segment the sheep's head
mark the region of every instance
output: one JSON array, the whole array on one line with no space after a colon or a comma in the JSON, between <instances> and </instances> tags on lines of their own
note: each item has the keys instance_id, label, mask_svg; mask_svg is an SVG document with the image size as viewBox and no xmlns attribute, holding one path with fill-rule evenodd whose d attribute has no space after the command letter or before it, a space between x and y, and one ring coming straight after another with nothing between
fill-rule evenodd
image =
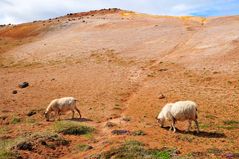
<instances>
[{"instance_id":1,"label":"sheep's head","mask_svg":"<svg viewBox=\"0 0 239 159\"><path fill-rule=\"evenodd\" d=\"M156 117L156 119L160 125L160 127L163 127L164 123L164 118L162 118Z\"/></svg>"},{"instance_id":2,"label":"sheep's head","mask_svg":"<svg viewBox=\"0 0 239 159\"><path fill-rule=\"evenodd\" d=\"M45 113L44 111L44 116L46 119L46 121L49 121L49 118L50 114L49 116L50 113L46 111Z\"/></svg>"}]
</instances>

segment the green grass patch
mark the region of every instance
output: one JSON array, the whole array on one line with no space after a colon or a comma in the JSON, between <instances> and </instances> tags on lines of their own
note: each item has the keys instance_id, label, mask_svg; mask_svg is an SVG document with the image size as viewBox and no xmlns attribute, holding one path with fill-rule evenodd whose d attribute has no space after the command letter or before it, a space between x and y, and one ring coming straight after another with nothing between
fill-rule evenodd
<instances>
[{"instance_id":1,"label":"green grass patch","mask_svg":"<svg viewBox=\"0 0 239 159\"><path fill-rule=\"evenodd\" d=\"M239 121L231 120L225 120L222 122L226 125L235 125L239 124Z\"/></svg>"},{"instance_id":2,"label":"green grass patch","mask_svg":"<svg viewBox=\"0 0 239 159\"><path fill-rule=\"evenodd\" d=\"M59 121L54 124L54 129L57 133L61 133L65 135L86 135L91 133L95 130L94 128L82 125L80 123L73 121Z\"/></svg>"},{"instance_id":3,"label":"green grass patch","mask_svg":"<svg viewBox=\"0 0 239 159\"><path fill-rule=\"evenodd\" d=\"M159 159L167 159L171 158L176 155L178 151L175 151L175 149L166 149L166 148L159 150L161 149L147 149L143 143L136 141L132 140L134 141L127 141L119 147L117 148L113 148L110 150L106 152L100 153L102 154L93 155L89 158L100 159L102 158L107 159L112 159L110 158L119 159L133 159L140 158Z\"/></svg>"},{"instance_id":4,"label":"green grass patch","mask_svg":"<svg viewBox=\"0 0 239 159\"><path fill-rule=\"evenodd\" d=\"M14 117L11 121L10 123L12 124L16 124L21 122L21 118L17 117Z\"/></svg>"},{"instance_id":5,"label":"green grass patch","mask_svg":"<svg viewBox=\"0 0 239 159\"><path fill-rule=\"evenodd\" d=\"M208 119L216 119L217 117L213 115L207 114L205 117Z\"/></svg>"},{"instance_id":6,"label":"green grass patch","mask_svg":"<svg viewBox=\"0 0 239 159\"><path fill-rule=\"evenodd\" d=\"M206 150L208 151L207 152L212 154L219 155L223 153L223 150L221 150L217 148L210 148Z\"/></svg>"},{"instance_id":7,"label":"green grass patch","mask_svg":"<svg viewBox=\"0 0 239 159\"><path fill-rule=\"evenodd\" d=\"M7 134L8 133L10 129L6 126L1 126L0 129L0 134Z\"/></svg>"},{"instance_id":8,"label":"green grass patch","mask_svg":"<svg viewBox=\"0 0 239 159\"><path fill-rule=\"evenodd\" d=\"M225 126L218 126L218 128L220 128L228 130L238 129L239 127L235 125L229 125Z\"/></svg>"},{"instance_id":9,"label":"green grass patch","mask_svg":"<svg viewBox=\"0 0 239 159\"><path fill-rule=\"evenodd\" d=\"M3 149L1 150L0 151L0 159L13 159L17 158L18 155L15 153L8 150Z\"/></svg>"},{"instance_id":10,"label":"green grass patch","mask_svg":"<svg viewBox=\"0 0 239 159\"><path fill-rule=\"evenodd\" d=\"M157 159L170 159L171 157L170 151L156 151L153 153L153 157Z\"/></svg>"},{"instance_id":11,"label":"green grass patch","mask_svg":"<svg viewBox=\"0 0 239 159\"><path fill-rule=\"evenodd\" d=\"M55 133L48 132L44 132L42 133L26 134L23 136L19 136L18 138L12 139L8 139L0 140L0 159L4 159L21 158L21 157L18 152L22 150L30 152L34 150L34 153L38 153L41 155L41 151L38 152L38 148L40 151L43 148L48 150L46 151L54 151L54 154L47 156L51 158L57 154L58 155L56 149L61 146L65 146L69 145L70 142L59 135ZM42 155L42 158L46 158L44 157Z\"/></svg>"},{"instance_id":12,"label":"green grass patch","mask_svg":"<svg viewBox=\"0 0 239 159\"><path fill-rule=\"evenodd\" d=\"M26 123L31 124L37 123L37 120L32 118L27 118L26 121Z\"/></svg>"},{"instance_id":13,"label":"green grass patch","mask_svg":"<svg viewBox=\"0 0 239 159\"><path fill-rule=\"evenodd\" d=\"M208 124L204 124L200 123L199 126L199 128L204 129L208 128L212 125Z\"/></svg>"},{"instance_id":14,"label":"green grass patch","mask_svg":"<svg viewBox=\"0 0 239 159\"><path fill-rule=\"evenodd\" d=\"M13 159L17 158L18 155L17 152L14 152L11 150L12 148L17 142L16 140L8 139L2 139L4 140L0 140L0 159Z\"/></svg>"}]
</instances>

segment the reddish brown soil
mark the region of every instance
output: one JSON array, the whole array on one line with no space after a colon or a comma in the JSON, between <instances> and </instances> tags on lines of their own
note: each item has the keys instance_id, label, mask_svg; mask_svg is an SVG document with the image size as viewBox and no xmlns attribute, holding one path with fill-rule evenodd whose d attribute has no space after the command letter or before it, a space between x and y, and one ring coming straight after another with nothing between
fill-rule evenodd
<instances>
[{"instance_id":1,"label":"reddish brown soil","mask_svg":"<svg viewBox=\"0 0 239 159\"><path fill-rule=\"evenodd\" d=\"M62 149L62 158L80 158L104 151L126 140L138 140L144 142L151 148L174 147L180 150L182 156L194 152L208 153L209 148L218 148L225 153L230 152L235 153L239 151L239 128L237 123L231 129L223 122L227 120L239 121L239 79L239 28L239 16L206 18L194 17L153 16L118 10L102 10L84 13L74 14L46 21L42 21L14 26L7 26L0 28L0 115L8 117L4 120L0 121L1 127L7 127L8 131L0 135L15 138L25 133L45 131L52 126L53 122L46 122L41 114L52 99L67 96L73 96L80 100L78 106L82 112L83 117L93 121L81 121L86 125L94 126L97 130L91 138L75 136L64 136L72 142L68 149L73 150L75 145L82 143L92 145L94 149L84 152L75 152ZM166 102L174 102L179 100L192 100L198 103L199 119L202 132L198 135L183 133L187 126L187 122L178 123L176 128L183 130L175 134L165 129L160 128L156 122L155 117ZM114 135L110 134L113 129L125 129L130 131L142 130L148 134L144 136ZM117 128L105 128L105 122L110 121L117 123ZM18 88L18 84L24 81L29 82L30 86L23 89ZM9 122L15 117L21 117L23 122L16 124ZM30 118L25 114L34 109L40 111ZM37 121L32 124L28 122L29 118L35 119ZM122 119L129 116L131 120L127 122ZM32 159L40 156L28 154ZM70 118L70 114L63 116L64 119ZM12 90L17 90L18 94L12 94ZM164 99L159 98L161 94L166 95ZM211 159L216 157L210 154Z\"/></svg>"}]
</instances>

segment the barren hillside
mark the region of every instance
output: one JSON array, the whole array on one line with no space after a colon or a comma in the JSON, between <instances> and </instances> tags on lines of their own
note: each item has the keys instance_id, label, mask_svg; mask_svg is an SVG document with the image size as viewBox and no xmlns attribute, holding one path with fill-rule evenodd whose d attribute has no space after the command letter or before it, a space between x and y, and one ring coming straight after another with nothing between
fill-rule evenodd
<instances>
[{"instance_id":1,"label":"barren hillside","mask_svg":"<svg viewBox=\"0 0 239 159\"><path fill-rule=\"evenodd\" d=\"M71 135L57 134L68 140L69 144L59 146L53 149L36 144L33 150L12 148L23 158L48 158L47 153L53 158L80 158L95 157L103 152L112 151L112 147L118 147L126 141L135 140L142 142L149 149L160 149L164 148L177 150L176 156L192 158L216 158L239 157L239 113L239 69L239 16L217 17L204 18L200 17L178 17L149 15L115 9L107 9L95 11L72 14L44 21L37 21L30 23L0 27L0 146L4 147L5 143L37 133L52 132L59 121L46 122L43 116L43 112L52 99L68 96L76 97L79 101L78 106L84 118L70 121L71 113L62 116L63 120L92 127L96 130L89 135ZM177 123L178 132L174 134L166 129L160 128L154 118L166 103L179 100L192 100L198 103L199 119L201 134L185 133L188 122L181 122ZM76 148L80 144L93 146L89 150L81 151ZM127 130L127 132L120 135L111 134L113 130ZM19 88L18 84L25 81L29 83L28 88ZM140 130L147 135L133 135L131 133ZM26 115L33 110L36 114L30 116ZM112 128L106 123L113 122ZM0 158L4 153L0 151Z\"/></svg>"}]
</instances>

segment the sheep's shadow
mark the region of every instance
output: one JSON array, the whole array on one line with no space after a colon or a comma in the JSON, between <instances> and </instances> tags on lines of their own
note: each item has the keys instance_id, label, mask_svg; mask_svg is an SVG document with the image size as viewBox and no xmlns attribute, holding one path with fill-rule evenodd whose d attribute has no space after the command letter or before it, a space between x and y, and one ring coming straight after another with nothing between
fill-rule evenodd
<instances>
[{"instance_id":1,"label":"sheep's shadow","mask_svg":"<svg viewBox=\"0 0 239 159\"><path fill-rule=\"evenodd\" d=\"M70 121L83 122L88 122L93 121L93 120L86 118L73 118L71 119L63 119L66 120Z\"/></svg>"},{"instance_id":2,"label":"sheep's shadow","mask_svg":"<svg viewBox=\"0 0 239 159\"><path fill-rule=\"evenodd\" d=\"M226 135L224 133L212 132L201 131L198 133L195 131L191 131L187 132L187 131L180 130L176 128L176 133L185 134L189 134L200 137L209 138L226 138ZM168 130L168 132L170 127L168 125L167 127L163 127L163 129Z\"/></svg>"}]
</instances>

